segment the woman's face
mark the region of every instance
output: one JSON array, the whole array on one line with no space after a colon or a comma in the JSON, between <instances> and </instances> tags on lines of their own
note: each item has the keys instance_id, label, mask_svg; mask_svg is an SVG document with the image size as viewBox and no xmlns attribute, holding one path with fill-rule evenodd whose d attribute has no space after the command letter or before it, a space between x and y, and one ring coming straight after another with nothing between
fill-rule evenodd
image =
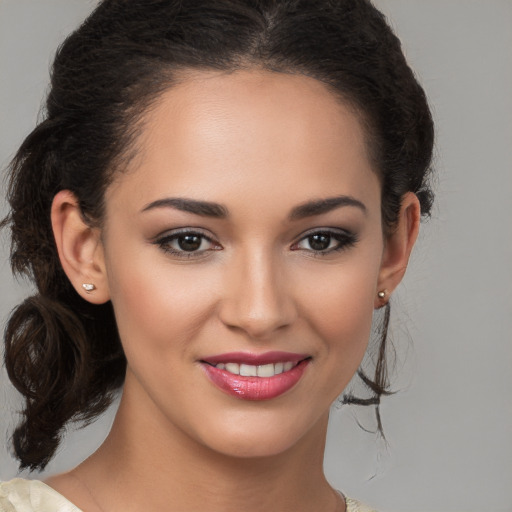
<instances>
[{"instance_id":1,"label":"woman's face","mask_svg":"<svg viewBox=\"0 0 512 512\"><path fill-rule=\"evenodd\" d=\"M360 364L369 336L384 248L381 223L379 179L371 167L359 118L319 82L308 77L258 71L229 73L198 73L165 93L145 119L139 142L139 153L107 191L105 224L102 238L108 286L128 364L125 394L135 413L148 416L165 431L173 431L218 452L239 456L271 455L282 452L306 437L324 430L330 404L340 394Z\"/></svg>"}]
</instances>

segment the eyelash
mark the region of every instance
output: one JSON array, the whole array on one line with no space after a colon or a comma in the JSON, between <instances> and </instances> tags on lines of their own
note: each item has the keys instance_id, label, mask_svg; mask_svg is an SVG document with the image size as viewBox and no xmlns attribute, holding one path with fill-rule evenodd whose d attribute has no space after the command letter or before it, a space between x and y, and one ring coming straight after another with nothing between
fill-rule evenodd
<instances>
[{"instance_id":1,"label":"eyelash","mask_svg":"<svg viewBox=\"0 0 512 512\"><path fill-rule=\"evenodd\" d=\"M199 231L184 228L181 230L170 233L156 239L153 243L161 248L161 250L175 257L184 259L193 258L198 258L205 255L206 252L211 251L222 250L222 246L216 242L210 237ZM321 257L348 249L357 243L358 239L356 235L344 230L329 228L331 229L315 229L305 234L296 242L291 246L291 250L300 250L310 252L313 257ZM199 249L205 241L214 246L206 249L188 251L182 248L178 250L170 245L174 242L176 242L187 237L196 237L200 238ZM314 236L326 236L329 240L329 246L334 239L338 243L333 247L329 247L323 250L307 249L299 247L301 243L309 240L309 244Z\"/></svg>"},{"instance_id":2,"label":"eyelash","mask_svg":"<svg viewBox=\"0 0 512 512\"><path fill-rule=\"evenodd\" d=\"M175 257L184 259L191 258L197 258L205 255L206 252L212 250L220 250L223 248L211 238L199 231L188 229L181 229L183 230L176 231L158 238L153 243L158 246L166 253L170 254ZM200 248L205 241L210 243L210 244L215 247L206 249L187 251L183 249L177 249L172 247L171 244L176 241L187 237L200 237Z\"/></svg>"},{"instance_id":3,"label":"eyelash","mask_svg":"<svg viewBox=\"0 0 512 512\"><path fill-rule=\"evenodd\" d=\"M359 238L353 233L344 230L331 228L325 228L323 229L315 229L303 235L297 242L292 245L292 250L304 250L310 252L312 257L322 257L334 253L340 252L348 249L356 244ZM329 245L331 245L332 241L337 241L337 244L333 247L329 247L323 250L305 249L300 248L299 245L302 242L309 241L311 244L311 238L316 236L324 236L329 238Z\"/></svg>"}]
</instances>

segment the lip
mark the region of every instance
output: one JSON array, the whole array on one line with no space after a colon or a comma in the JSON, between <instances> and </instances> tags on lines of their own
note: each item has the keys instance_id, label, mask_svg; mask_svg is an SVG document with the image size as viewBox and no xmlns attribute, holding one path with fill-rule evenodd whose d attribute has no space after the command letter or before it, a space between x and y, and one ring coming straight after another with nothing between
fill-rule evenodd
<instances>
[{"instance_id":1,"label":"lip","mask_svg":"<svg viewBox=\"0 0 512 512\"><path fill-rule=\"evenodd\" d=\"M205 358L201 362L201 366L212 383L223 392L240 399L254 401L268 400L278 397L291 389L299 382L311 360L310 356L283 352L269 352L262 354L254 354L237 352ZM297 364L291 370L269 377L251 377L236 375L225 370L216 368L214 364L233 362L240 364L261 365L275 363L284 361L290 361Z\"/></svg>"},{"instance_id":2,"label":"lip","mask_svg":"<svg viewBox=\"0 0 512 512\"><path fill-rule=\"evenodd\" d=\"M301 354L279 351L272 351L259 354L244 352L233 352L216 355L203 358L202 361L213 365L221 363L233 362L240 364L259 365L272 364L280 362L289 361L295 363L299 362L310 357L308 354Z\"/></svg>"}]
</instances>

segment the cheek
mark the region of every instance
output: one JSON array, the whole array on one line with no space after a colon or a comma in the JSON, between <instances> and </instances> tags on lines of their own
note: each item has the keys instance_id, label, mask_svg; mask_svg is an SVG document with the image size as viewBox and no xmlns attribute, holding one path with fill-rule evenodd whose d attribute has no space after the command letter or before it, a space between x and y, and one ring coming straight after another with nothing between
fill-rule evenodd
<instances>
[{"instance_id":1,"label":"cheek","mask_svg":"<svg viewBox=\"0 0 512 512\"><path fill-rule=\"evenodd\" d=\"M312 328L325 345L330 367L340 370L339 376L343 375L346 384L358 367L365 352L371 331L377 280L380 260L378 251L368 251L367 255L359 252L358 258L351 258L337 268L330 268L308 273L308 280L304 283L300 294L304 297L303 306L303 317L309 319Z\"/></svg>"},{"instance_id":2,"label":"cheek","mask_svg":"<svg viewBox=\"0 0 512 512\"><path fill-rule=\"evenodd\" d=\"M110 291L120 335L129 363L132 352L137 358L154 359L165 358L171 351L177 353L174 357L187 357L187 353L176 349L186 347L200 329L210 314L212 307L209 291L211 284L205 276L201 279L196 277L192 279L186 265L174 268L161 256L155 257L153 248L148 248L136 255L132 254L110 259L116 263L109 265L109 277Z\"/></svg>"},{"instance_id":3,"label":"cheek","mask_svg":"<svg viewBox=\"0 0 512 512\"><path fill-rule=\"evenodd\" d=\"M335 338L340 334L360 331L361 327L371 321L373 306L373 295L371 287L354 279L333 279L328 289L311 297L309 307L311 311L314 307L316 324L324 333L327 339Z\"/></svg>"},{"instance_id":4,"label":"cheek","mask_svg":"<svg viewBox=\"0 0 512 512\"><path fill-rule=\"evenodd\" d=\"M344 283L338 283L337 293L332 292L318 298L316 305L315 330L318 337L323 340L325 349L318 360L326 377L321 383L321 393L325 395L330 403L340 396L360 366L368 345L372 325L373 303L372 294L367 292L362 287L351 287Z\"/></svg>"}]
</instances>

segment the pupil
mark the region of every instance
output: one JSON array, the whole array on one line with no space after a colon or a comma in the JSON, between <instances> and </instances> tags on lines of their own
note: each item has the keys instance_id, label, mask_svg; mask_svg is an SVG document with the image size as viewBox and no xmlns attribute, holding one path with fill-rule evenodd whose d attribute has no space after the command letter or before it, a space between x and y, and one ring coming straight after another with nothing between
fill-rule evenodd
<instances>
[{"instance_id":1,"label":"pupil","mask_svg":"<svg viewBox=\"0 0 512 512\"><path fill-rule=\"evenodd\" d=\"M197 235L185 235L178 238L178 244L181 250L188 251L194 251L200 248L201 242L201 237Z\"/></svg>"},{"instance_id":2,"label":"pupil","mask_svg":"<svg viewBox=\"0 0 512 512\"><path fill-rule=\"evenodd\" d=\"M321 234L317 234L309 237L309 244L312 249L320 251L325 250L329 247L331 240L330 235Z\"/></svg>"}]
</instances>

